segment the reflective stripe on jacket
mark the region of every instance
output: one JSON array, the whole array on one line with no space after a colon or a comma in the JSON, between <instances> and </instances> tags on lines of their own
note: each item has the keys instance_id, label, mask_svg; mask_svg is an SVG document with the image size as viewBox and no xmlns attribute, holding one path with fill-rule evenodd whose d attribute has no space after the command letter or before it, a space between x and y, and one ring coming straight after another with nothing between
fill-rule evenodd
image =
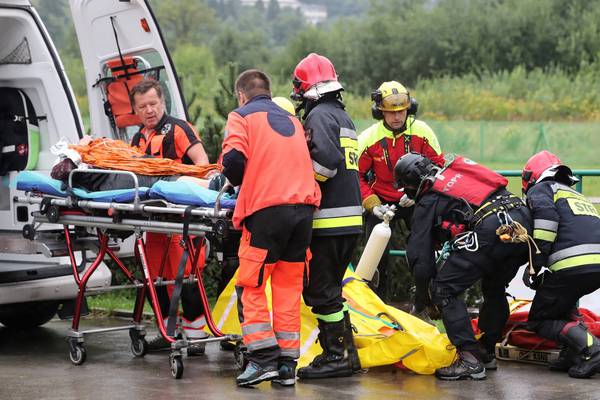
<instances>
[{"instance_id":1,"label":"reflective stripe on jacket","mask_svg":"<svg viewBox=\"0 0 600 400\"><path fill-rule=\"evenodd\" d=\"M313 224L313 236L326 236L362 233L362 211L358 173L358 142L354 124L346 112L342 103L333 98L324 98L311 108L306 119L304 126L310 137L310 152L315 178L319 183L322 195L321 205L314 215Z\"/></svg>"},{"instance_id":2,"label":"reflective stripe on jacket","mask_svg":"<svg viewBox=\"0 0 600 400\"><path fill-rule=\"evenodd\" d=\"M593 264L600 264L600 217L594 205L581 194L566 185L553 181L543 181L530 188L527 194L527 203L532 212L534 228L533 236L542 254L536 262L537 266L547 266L552 272Z\"/></svg>"}]
</instances>

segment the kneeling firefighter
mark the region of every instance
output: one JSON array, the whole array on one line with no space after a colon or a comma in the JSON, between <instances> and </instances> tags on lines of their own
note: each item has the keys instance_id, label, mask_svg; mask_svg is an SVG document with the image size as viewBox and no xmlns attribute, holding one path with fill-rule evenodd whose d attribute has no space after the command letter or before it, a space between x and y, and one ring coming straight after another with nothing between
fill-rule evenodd
<instances>
[{"instance_id":1,"label":"kneeling firefighter","mask_svg":"<svg viewBox=\"0 0 600 400\"><path fill-rule=\"evenodd\" d=\"M323 56L312 53L299 62L294 71L293 92L292 97L299 102L303 112L304 127L309 137L308 143L315 177L319 184L322 195L321 203L313 218L313 228L310 249L312 253L309 282L303 292L305 302L316 316L319 328L318 338L323 350L309 365L298 370L298 377L305 379L349 376L360 369L358 354L354 345L350 319L342 292L342 281L362 230L362 212L358 173L357 135L352 121L346 112L341 99L342 86L338 81L334 67L330 60Z\"/></svg>"},{"instance_id":2,"label":"kneeling firefighter","mask_svg":"<svg viewBox=\"0 0 600 400\"><path fill-rule=\"evenodd\" d=\"M415 152L402 157L395 166L394 175L396 182L415 202L412 227L407 248L408 263L414 277L416 286L415 311L421 315L426 307L440 311L449 339L457 349L458 357L450 366L436 370L436 376L442 380L481 379L486 378L486 368L495 369L494 345L499 339L509 315L509 307L505 295L505 288L528 258L528 243L531 223L529 211L520 199L506 190L507 179L489 169L461 156L447 155L444 167L438 167L428 158ZM459 296L481 278L484 299L479 316L479 326L484 333L478 342L474 335L466 306ZM441 256L445 260L436 271L435 243L445 243Z\"/></svg>"},{"instance_id":3,"label":"kneeling firefighter","mask_svg":"<svg viewBox=\"0 0 600 400\"><path fill-rule=\"evenodd\" d=\"M596 209L584 196L569 187L578 182L569 167L563 164L557 156L547 151L542 151L529 158L522 172L523 190L533 218L533 236L540 251L534 258L532 276L527 269L523 278L527 286L537 289L529 315L528 327L540 336L560 343L563 347L558 360L549 366L554 370L567 371L573 378L588 378L600 370L600 341L588 331L577 311L577 301L583 296L600 289L600 218ZM544 266L548 269L542 274L538 274Z\"/></svg>"}]
</instances>

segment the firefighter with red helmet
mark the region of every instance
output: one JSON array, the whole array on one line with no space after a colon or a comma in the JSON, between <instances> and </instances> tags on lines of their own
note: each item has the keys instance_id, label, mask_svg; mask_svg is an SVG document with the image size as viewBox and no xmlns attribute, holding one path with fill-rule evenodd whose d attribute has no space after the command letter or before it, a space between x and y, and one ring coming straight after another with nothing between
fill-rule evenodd
<instances>
[{"instance_id":1,"label":"firefighter with red helmet","mask_svg":"<svg viewBox=\"0 0 600 400\"><path fill-rule=\"evenodd\" d=\"M359 173L362 203L366 211L365 218L365 227L367 240L376 224L381 223L382 213L382 205L398 205L393 221L398 224L401 219L409 226L414 202L394 185L393 169L400 157L412 151L423 154L439 165L443 165L443 158L438 140L432 129L423 121L416 119L418 104L403 85L396 81L389 81L381 84L371 95L373 102L371 111L374 119L380 120L359 134ZM385 301L390 299L388 279L389 245L377 268L378 276L372 283L378 295Z\"/></svg>"},{"instance_id":2,"label":"firefighter with red helmet","mask_svg":"<svg viewBox=\"0 0 600 400\"><path fill-rule=\"evenodd\" d=\"M358 174L357 136L353 122L346 112L341 96L342 86L339 82L334 66L328 58L312 53L298 63L294 70L293 91L292 98L300 102L300 109L304 110L302 118L308 138L308 143L315 178L318 182L322 193L321 205L314 214L311 246L310 279L303 293L305 303L310 306L318 321L319 332L318 339L324 351L307 366L298 370L298 377L305 379L349 376L360 369L358 354L354 345L349 315L342 293L342 280L362 231L362 212Z\"/></svg>"},{"instance_id":3,"label":"firefighter with red helmet","mask_svg":"<svg viewBox=\"0 0 600 400\"><path fill-rule=\"evenodd\" d=\"M238 298L238 311L244 343L249 351L249 362L244 372L235 379L239 386L251 386L266 380L272 380L283 385L295 385L296 360L300 354L300 306L303 283L307 274L313 213L320 200L320 190L313 177L311 162L301 122L271 101L270 81L266 74L258 70L246 70L236 79L235 88L239 107L228 115L222 157L223 173L232 185L240 187L233 217L234 228L242 229L236 290ZM272 294L272 318L269 312L265 290L269 277Z\"/></svg>"},{"instance_id":4,"label":"firefighter with red helmet","mask_svg":"<svg viewBox=\"0 0 600 400\"><path fill-rule=\"evenodd\" d=\"M143 79L130 90L130 100L136 115L141 119L142 127L132 138L131 145L139 148L147 154L158 157L169 158L183 164L208 165L208 158L198 134L190 123L170 116L165 109L165 101L160 83L152 79ZM168 235L149 232L146 236L146 246L150 272L153 279L159 276L167 280L175 279L184 250L180 244L182 239L181 235ZM197 285L193 283L185 283L181 290L181 299L183 311L182 324L187 337L191 339L202 339L208 336L203 330L206 324L203 307ZM157 292L162 315L166 324L169 316L170 294L171 287L157 286ZM159 334L148 341L149 351L160 351L170 348L170 343ZM204 353L204 344L194 344L187 347L187 355L199 355ZM199 263L205 263L205 247L203 243L199 248ZM191 272L191 261L186 262L186 275ZM194 239L195 243L200 243L199 239Z\"/></svg>"},{"instance_id":5,"label":"firefighter with red helmet","mask_svg":"<svg viewBox=\"0 0 600 400\"><path fill-rule=\"evenodd\" d=\"M458 354L456 361L449 366L436 370L436 376L444 380L471 379L485 379L487 369L496 369L494 349L509 316L509 307L505 295L505 288L528 258L528 247L526 243L512 243L500 238L496 230L501 226L520 227L522 231L530 232L531 221L529 211L522 201L506 189L507 181L504 177L466 158L447 154L444 166L440 167L427 157L417 153L408 153L399 160L394 169L394 176L397 183L415 203L412 226L407 248L408 262L416 283L415 311L421 313L428 307L440 312L450 341L457 348ZM465 304L460 297L464 291L481 279L484 301L480 309L479 326L483 334L479 341L475 338ZM443 243L442 257L443 263L439 266L435 254L436 247Z\"/></svg>"},{"instance_id":6,"label":"firefighter with red helmet","mask_svg":"<svg viewBox=\"0 0 600 400\"><path fill-rule=\"evenodd\" d=\"M600 341L588 331L577 311L577 303L580 297L591 293L600 288L600 217L594 205L581 194L570 188L578 181L569 167L563 164L557 156L547 151L542 151L531 157L523 168L522 175L523 190L533 218L533 236L541 253L534 255L533 276L527 268L522 278L527 286L537 290L529 314L528 327L540 336L560 343L563 347L558 360L549 366L554 370L567 371L573 378L588 378L600 370ZM547 269L540 274L543 267Z\"/></svg>"}]
</instances>

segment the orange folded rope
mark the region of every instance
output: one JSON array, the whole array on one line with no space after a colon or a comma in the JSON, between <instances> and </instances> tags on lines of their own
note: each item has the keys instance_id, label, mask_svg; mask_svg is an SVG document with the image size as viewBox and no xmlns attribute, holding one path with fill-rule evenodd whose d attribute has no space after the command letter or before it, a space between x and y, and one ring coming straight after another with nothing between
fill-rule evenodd
<instances>
[{"instance_id":1,"label":"orange folded rope","mask_svg":"<svg viewBox=\"0 0 600 400\"><path fill-rule=\"evenodd\" d=\"M131 146L120 140L116 140L104 138L93 139L88 145L69 145L81 155L83 162L99 168L130 171L142 175L181 175L192 176L198 178L202 178L206 177L208 173L215 170L220 171L222 167L217 164L210 164L203 166L181 164L170 159L149 157L139 149Z\"/></svg>"}]
</instances>

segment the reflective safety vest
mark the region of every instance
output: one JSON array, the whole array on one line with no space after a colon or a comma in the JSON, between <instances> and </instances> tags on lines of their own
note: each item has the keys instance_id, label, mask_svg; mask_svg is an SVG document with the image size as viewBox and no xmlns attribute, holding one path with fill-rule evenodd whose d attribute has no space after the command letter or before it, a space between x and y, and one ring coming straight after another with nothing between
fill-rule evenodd
<instances>
[{"instance_id":1,"label":"reflective safety vest","mask_svg":"<svg viewBox=\"0 0 600 400\"><path fill-rule=\"evenodd\" d=\"M469 159L459 156L446 155L447 165L435 175L435 180L431 188L434 191L456 199L464 199L470 204L476 207L480 207L491 194L502 188L507 186L508 182L506 178L499 174Z\"/></svg>"},{"instance_id":2,"label":"reflective safety vest","mask_svg":"<svg viewBox=\"0 0 600 400\"><path fill-rule=\"evenodd\" d=\"M554 181L545 181L536 184L527 192L527 202L532 211L534 229L533 236L541 251L548 256L545 265L553 272L592 265L600 265L600 216L593 204L580 193L565 185Z\"/></svg>"}]
</instances>

